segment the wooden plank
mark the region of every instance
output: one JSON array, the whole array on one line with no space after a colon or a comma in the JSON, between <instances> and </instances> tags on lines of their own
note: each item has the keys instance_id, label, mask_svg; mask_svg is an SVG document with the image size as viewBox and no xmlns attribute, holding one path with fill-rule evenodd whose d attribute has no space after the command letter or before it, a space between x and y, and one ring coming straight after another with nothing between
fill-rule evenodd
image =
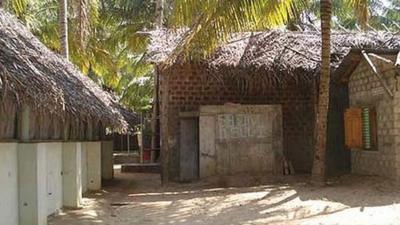
<instances>
[{"instance_id":1,"label":"wooden plank","mask_svg":"<svg viewBox=\"0 0 400 225\"><path fill-rule=\"evenodd\" d=\"M371 56L382 61L391 65L395 64L393 63L396 63L391 60L376 54L372 53L368 53L368 56Z\"/></svg>"},{"instance_id":2,"label":"wooden plank","mask_svg":"<svg viewBox=\"0 0 400 225\"><path fill-rule=\"evenodd\" d=\"M344 121L345 123L345 144L347 148L352 149L361 149L363 144L362 143L362 120L361 115L362 111L361 108L359 108L353 107L355 108L350 108L345 111Z\"/></svg>"},{"instance_id":3,"label":"wooden plank","mask_svg":"<svg viewBox=\"0 0 400 225\"><path fill-rule=\"evenodd\" d=\"M190 111L186 112L180 112L179 115L180 118L199 118L200 114L200 112L198 111Z\"/></svg>"},{"instance_id":4,"label":"wooden plank","mask_svg":"<svg viewBox=\"0 0 400 225\"><path fill-rule=\"evenodd\" d=\"M363 56L373 71L375 75L378 79L381 84L384 88L389 96L392 98L394 97L394 96L388 85L386 83L383 77L373 63L366 52L363 49L362 54Z\"/></svg>"}]
</instances>

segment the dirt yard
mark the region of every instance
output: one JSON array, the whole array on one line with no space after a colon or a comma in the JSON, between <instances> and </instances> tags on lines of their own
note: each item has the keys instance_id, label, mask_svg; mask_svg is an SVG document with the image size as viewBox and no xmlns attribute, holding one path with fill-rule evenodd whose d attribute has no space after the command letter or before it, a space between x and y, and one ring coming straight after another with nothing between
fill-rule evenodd
<instances>
[{"instance_id":1,"label":"dirt yard","mask_svg":"<svg viewBox=\"0 0 400 225\"><path fill-rule=\"evenodd\" d=\"M301 176L280 178L243 176L239 178L227 177L221 180L212 180L204 181L193 184L175 184L164 188L160 187L159 176L152 174L121 174L117 172L115 180L111 183L107 184L103 191L85 196L83 209L63 212L48 221L50 225L158 225L166 224L181 225L192 225L287 224L347 224L352 225L363 224L400 224L400 186L393 183L377 177L346 176L331 181L327 187L317 187L307 184L308 177Z\"/></svg>"}]
</instances>

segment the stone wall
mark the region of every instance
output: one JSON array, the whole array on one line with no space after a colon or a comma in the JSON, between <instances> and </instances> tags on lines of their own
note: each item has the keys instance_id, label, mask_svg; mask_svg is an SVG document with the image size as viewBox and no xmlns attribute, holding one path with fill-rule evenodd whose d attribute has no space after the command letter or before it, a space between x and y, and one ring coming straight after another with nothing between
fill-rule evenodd
<instances>
[{"instance_id":1,"label":"stone wall","mask_svg":"<svg viewBox=\"0 0 400 225\"><path fill-rule=\"evenodd\" d=\"M163 139L163 150L168 149L170 166L169 177L176 180L179 174L179 143L180 131L179 127L180 113L185 112L194 111L198 112L201 105L222 105L228 103L239 103L243 105L249 104L256 105L282 105L283 129L283 140L284 152L292 162L297 172L310 172L312 164L314 109L314 93L312 84L300 84L293 80L281 86L277 86L263 89L263 92L254 93L242 92L235 81L221 81L209 75L205 69L199 66L189 65L174 66L167 71L160 72L161 88L161 99L165 104L161 103L161 123L167 123L168 130L161 131L163 134L168 133L168 136L161 134ZM169 95L162 95L167 91Z\"/></svg>"},{"instance_id":2,"label":"stone wall","mask_svg":"<svg viewBox=\"0 0 400 225\"><path fill-rule=\"evenodd\" d=\"M350 107L365 106L375 107L377 115L377 148L370 150L352 150L351 160L352 168L352 172L357 174L378 175L391 177L395 177L397 173L396 168L396 150L395 139L398 131L395 127L395 119L394 114L395 108L400 106L395 106L396 98L399 98L397 93L394 100L388 95L378 79L369 66L366 61L362 61L349 79L349 91ZM384 76L385 81L394 93L396 89L395 72L392 67L377 61L373 61Z\"/></svg>"}]
</instances>

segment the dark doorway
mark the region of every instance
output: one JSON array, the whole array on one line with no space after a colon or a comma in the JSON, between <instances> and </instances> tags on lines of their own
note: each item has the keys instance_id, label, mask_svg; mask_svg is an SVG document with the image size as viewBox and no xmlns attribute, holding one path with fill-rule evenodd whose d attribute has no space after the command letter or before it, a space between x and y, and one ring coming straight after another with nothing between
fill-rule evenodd
<instances>
[{"instance_id":1,"label":"dark doorway","mask_svg":"<svg viewBox=\"0 0 400 225\"><path fill-rule=\"evenodd\" d=\"M184 118L180 120L180 181L187 182L197 180L199 177L199 125L198 118Z\"/></svg>"}]
</instances>

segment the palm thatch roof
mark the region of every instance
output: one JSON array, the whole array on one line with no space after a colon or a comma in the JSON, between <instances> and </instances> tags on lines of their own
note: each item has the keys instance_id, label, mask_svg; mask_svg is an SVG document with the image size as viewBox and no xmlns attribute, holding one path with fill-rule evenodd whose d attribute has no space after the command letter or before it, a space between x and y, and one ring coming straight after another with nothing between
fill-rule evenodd
<instances>
[{"instance_id":1,"label":"palm thatch roof","mask_svg":"<svg viewBox=\"0 0 400 225\"><path fill-rule=\"evenodd\" d=\"M121 113L117 102L112 95L104 91L95 83L86 76L80 73L74 65L67 60L45 47L33 34L15 18L8 13L0 9L0 91L2 99L9 97L13 97L19 104L26 104L38 111L60 115L62 118L71 116L81 120L101 121L102 125L122 130L126 129L128 124Z\"/></svg>"},{"instance_id":2,"label":"palm thatch roof","mask_svg":"<svg viewBox=\"0 0 400 225\"><path fill-rule=\"evenodd\" d=\"M209 70L212 75L220 79L222 77L250 82L252 80L257 80L256 83L262 82L268 85L282 83L290 80L301 81L308 81L312 80L319 74L320 68L321 42L321 34L318 32L297 32L285 30L271 30L262 32L234 34L229 42L221 46L212 54L207 59L194 61L200 64ZM345 56L349 53L351 49L400 49L400 35L396 35L391 33L375 32L346 32L332 31L332 70L336 69ZM181 30L174 31L170 30L159 30L150 32L150 37L151 43L148 49L147 60L155 64L159 64L166 60L167 56L176 48L185 32ZM182 57L175 63L180 64L184 62Z\"/></svg>"},{"instance_id":3,"label":"palm thatch roof","mask_svg":"<svg viewBox=\"0 0 400 225\"><path fill-rule=\"evenodd\" d=\"M132 110L125 107L121 105L120 104L119 110L127 123L128 123L129 127L127 131L128 132L133 132L135 131L134 128L141 123L141 119L139 114L138 114Z\"/></svg>"}]
</instances>

